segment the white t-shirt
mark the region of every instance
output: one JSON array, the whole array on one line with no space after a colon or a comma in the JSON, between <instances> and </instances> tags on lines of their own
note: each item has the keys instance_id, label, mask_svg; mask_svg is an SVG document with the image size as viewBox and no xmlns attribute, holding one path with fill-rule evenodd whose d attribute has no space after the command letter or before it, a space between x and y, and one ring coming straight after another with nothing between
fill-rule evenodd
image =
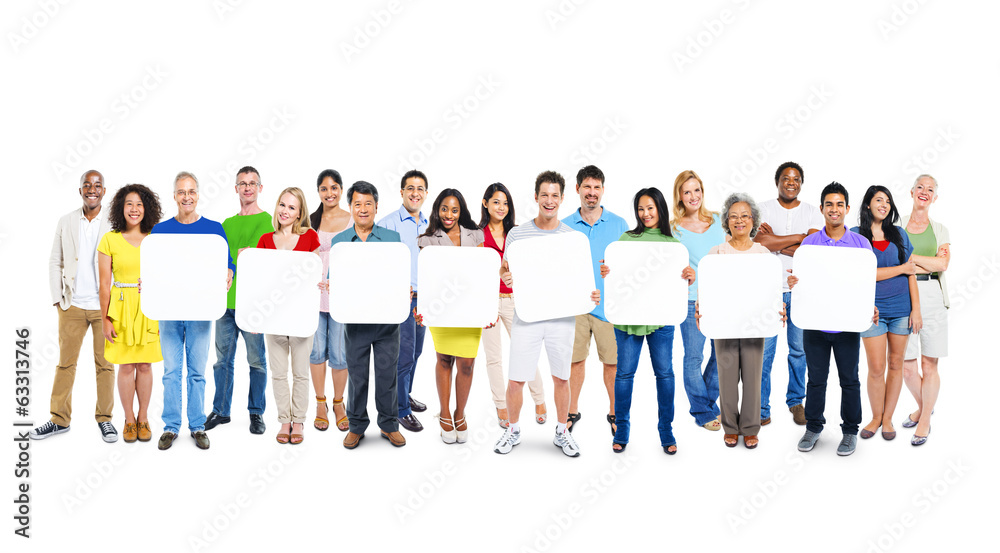
<instances>
[{"instance_id":1,"label":"white t-shirt","mask_svg":"<svg viewBox=\"0 0 1000 553\"><path fill-rule=\"evenodd\" d=\"M781 206L777 199L772 199L759 204L761 223L767 223L776 235L785 236L795 234L807 233L811 229L819 230L826 224L819 208L804 202L792 209L788 209ZM792 257L778 252L773 252L781 261L785 277L789 275L787 271L793 269ZM783 284L783 291L788 292L787 279L782 277Z\"/></svg>"},{"instance_id":2,"label":"white t-shirt","mask_svg":"<svg viewBox=\"0 0 1000 553\"><path fill-rule=\"evenodd\" d=\"M104 209L90 221L81 213L79 224L79 232L77 273L74 280L74 288L71 300L71 305L85 310L100 310L99 289L98 279L94 261L99 240L102 238L100 230Z\"/></svg>"}]
</instances>

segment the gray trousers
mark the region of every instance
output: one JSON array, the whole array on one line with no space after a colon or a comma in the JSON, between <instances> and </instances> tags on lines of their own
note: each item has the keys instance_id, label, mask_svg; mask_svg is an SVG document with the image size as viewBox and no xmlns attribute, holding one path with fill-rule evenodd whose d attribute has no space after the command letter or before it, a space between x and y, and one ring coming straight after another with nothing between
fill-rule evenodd
<instances>
[{"instance_id":1,"label":"gray trousers","mask_svg":"<svg viewBox=\"0 0 1000 553\"><path fill-rule=\"evenodd\" d=\"M737 434L745 436L757 435L760 430L760 402L764 338L745 338L741 339L714 339L719 381L721 423L726 434ZM742 382L742 402L740 402L739 382Z\"/></svg>"},{"instance_id":2,"label":"gray trousers","mask_svg":"<svg viewBox=\"0 0 1000 553\"><path fill-rule=\"evenodd\" d=\"M371 356L374 351L375 402L378 415L377 424L385 432L398 432L397 379L397 365L400 341L398 324L345 324L345 343L349 380L347 412L350 432L362 435L370 423L367 406Z\"/></svg>"}]
</instances>

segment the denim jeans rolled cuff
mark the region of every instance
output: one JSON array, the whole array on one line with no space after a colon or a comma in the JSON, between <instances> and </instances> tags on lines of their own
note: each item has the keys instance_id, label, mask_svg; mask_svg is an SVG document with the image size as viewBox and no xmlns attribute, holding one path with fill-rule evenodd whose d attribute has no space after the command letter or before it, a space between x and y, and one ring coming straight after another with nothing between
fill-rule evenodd
<instances>
[{"instance_id":1,"label":"denim jeans rolled cuff","mask_svg":"<svg viewBox=\"0 0 1000 553\"><path fill-rule=\"evenodd\" d=\"M247 360L250 370L250 377L248 399L248 410L250 414L262 415L266 407L265 393L268 377L267 373L266 354L263 334L256 334L244 331L237 326L235 320L235 309L229 309L215 322L215 336L216 362L213 367L215 386L215 392L213 400L213 411L223 416L230 416L234 385L236 348L239 335L243 336L247 352Z\"/></svg>"},{"instance_id":2,"label":"denim jeans rolled cuff","mask_svg":"<svg viewBox=\"0 0 1000 553\"><path fill-rule=\"evenodd\" d=\"M877 323L875 323L867 330L861 333L862 338L876 337L889 333L907 336L911 333L909 323L909 316L893 317L880 317Z\"/></svg>"},{"instance_id":3,"label":"denim jeans rolled cuff","mask_svg":"<svg viewBox=\"0 0 1000 553\"><path fill-rule=\"evenodd\" d=\"M345 348L344 325L332 318L328 312L319 312L318 326L313 338L313 345L309 355L309 364L318 364L327 363L331 369L340 370L347 368Z\"/></svg>"},{"instance_id":4,"label":"denim jeans rolled cuff","mask_svg":"<svg viewBox=\"0 0 1000 553\"><path fill-rule=\"evenodd\" d=\"M673 326L665 326L646 336L637 336L615 329L617 349L617 368L615 380L615 415L617 428L613 441L620 444L627 444L630 436L630 411L635 373L638 367L643 340L647 342L654 374L658 409L658 429L661 445L665 447L677 444L672 432L672 426L674 411L674 392L675 386L672 362Z\"/></svg>"},{"instance_id":5,"label":"denim jeans rolled cuff","mask_svg":"<svg viewBox=\"0 0 1000 553\"><path fill-rule=\"evenodd\" d=\"M417 325L413 314L417 304L417 298L412 298L410 309L407 319L399 325L399 354L397 364L397 387L398 417L402 418L412 413L408 397L412 391L413 378L418 359L422 351L426 327Z\"/></svg>"},{"instance_id":6,"label":"denim jeans rolled cuff","mask_svg":"<svg viewBox=\"0 0 1000 553\"><path fill-rule=\"evenodd\" d=\"M803 345L803 331L792 323L791 316L792 309L790 292L784 292L783 296L786 312L786 334L788 346L788 354L787 363L789 379L786 394L786 406L790 408L803 403L806 397L805 377L806 373L806 360ZM761 393L761 418L766 418L770 416L770 395L771 387L770 383L771 371L777 348L777 336L765 338L762 370Z\"/></svg>"},{"instance_id":7,"label":"denim jeans rolled cuff","mask_svg":"<svg viewBox=\"0 0 1000 553\"><path fill-rule=\"evenodd\" d=\"M831 358L831 353L837 367L841 391L841 428L844 434L857 435L862 418L861 389L858 368L860 352L860 334L855 332L827 333L815 330L804 330L803 341L808 362L808 380L805 413L807 421L807 430L820 433L826 421L824 415L826 394Z\"/></svg>"},{"instance_id":8,"label":"denim jeans rolled cuff","mask_svg":"<svg viewBox=\"0 0 1000 553\"><path fill-rule=\"evenodd\" d=\"M684 387L690 404L690 412L698 425L703 425L715 419L720 413L717 403L719 390L715 348L714 344L710 345L710 354L708 362L702 371L706 338L697 327L695 319L695 301L689 301L687 318L680 326L681 334L684 347L683 370Z\"/></svg>"},{"instance_id":9,"label":"denim jeans rolled cuff","mask_svg":"<svg viewBox=\"0 0 1000 553\"><path fill-rule=\"evenodd\" d=\"M205 385L204 373L208 358L211 321L160 321L160 336L164 367L162 380L164 391L162 417L165 431L178 433L182 423L182 385L186 363L187 405L188 429L193 432L204 430L206 417L204 407Z\"/></svg>"}]
</instances>

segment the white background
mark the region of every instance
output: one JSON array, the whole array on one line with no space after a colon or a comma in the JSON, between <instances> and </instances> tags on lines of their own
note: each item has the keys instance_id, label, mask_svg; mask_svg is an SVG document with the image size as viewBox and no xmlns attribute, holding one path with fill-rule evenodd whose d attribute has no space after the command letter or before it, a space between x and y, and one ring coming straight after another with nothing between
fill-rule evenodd
<instances>
[{"instance_id":1,"label":"white background","mask_svg":"<svg viewBox=\"0 0 1000 553\"><path fill-rule=\"evenodd\" d=\"M486 185L499 180L511 187L520 221L534 214L530 191L536 173L554 168L571 180L580 166L596 162L607 176L604 206L633 222L631 195L640 187L657 185L667 196L676 173L694 168L706 182L706 202L717 210L727 192L743 189L762 201L774 196L773 173L779 163L794 159L806 169L802 198L815 205L823 184L840 180L851 192L853 222L865 188L874 183L890 186L905 215L909 185L921 171L938 177L941 196L931 215L949 226L952 234L950 356L941 362L942 392L929 442L915 449L900 424L914 403L905 388L895 417L898 439L862 441L852 457L835 456L839 407L836 377L830 383L826 430L816 450L801 456L794 449L801 432L784 408L784 340L779 341L770 397L774 422L763 430L758 450L725 449L721 435L694 426L680 380L680 338L675 339L677 456L665 457L657 443L654 393L647 359L636 374L632 436L626 455L612 455L596 352L591 356L576 436L583 454L568 460L550 444L555 412L548 383L550 421L541 428L526 418L522 445L504 458L489 451L498 433L480 354L468 412L473 437L465 446L446 446L428 429L397 451L371 430L358 451L343 450L341 432L308 430L302 446L278 446L270 382L265 436L247 433L247 365L240 346L231 424L211 430L212 448L202 453L183 435L169 452L159 452L162 364L155 364L151 443L104 445L90 414L95 394L88 344L81 351L72 432L31 446L32 540L10 537L6 543L41 551L82 543L165 551L294 547L362 549L603 550L622 545L694 549L904 551L966 550L986 537L997 489L990 400L997 385L996 362L981 339L994 328L998 268L990 160L997 154L998 51L994 3L899 0L826 4L787 1L671 3L543 2L403 2L369 1L344 5L220 1L152 6L125 2L59 4L38 0L3 3L5 215L0 221L7 359L13 359L13 328L31 327L34 364L30 421L44 422L57 354L56 317L47 286L47 257L57 218L79 205L78 176L89 167L103 171L110 195L124 183L143 182L161 194L169 217L172 176L185 169L201 178L200 213L218 221L236 212L235 168L252 163L263 177L262 206L270 212L281 188L300 185L315 208L314 179L327 166L340 170L348 183L368 179L382 192L379 216L398 208L397 176L414 163L429 175L428 207L442 187L459 187L474 206ZM420 419L434 428L433 350L429 338L412 393L432 406ZM14 494L15 445L5 454L7 498ZM0 393L13 419L13 376L8 373ZM560 215L569 215L579 200L569 195ZM116 400L114 424L122 429L122 411ZM209 366L206 403L215 391Z\"/></svg>"}]
</instances>

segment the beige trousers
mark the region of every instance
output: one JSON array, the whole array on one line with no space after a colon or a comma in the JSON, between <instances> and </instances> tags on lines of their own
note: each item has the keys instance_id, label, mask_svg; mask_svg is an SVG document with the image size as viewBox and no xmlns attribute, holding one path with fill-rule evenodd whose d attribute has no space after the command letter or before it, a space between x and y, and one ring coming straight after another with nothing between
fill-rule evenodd
<instances>
[{"instance_id":1,"label":"beige trousers","mask_svg":"<svg viewBox=\"0 0 1000 553\"><path fill-rule=\"evenodd\" d=\"M499 323L492 328L483 330L482 339L487 361L487 372L494 403L497 409L506 409L506 393L507 381L504 376L503 369L501 338L501 324ZM500 297L498 310L501 322L506 329L509 338L513 322L514 308L514 301L512 297ZM543 382L540 371L536 371L534 379L528 383L529 392L535 405L542 405L545 401L545 396Z\"/></svg>"},{"instance_id":2,"label":"beige trousers","mask_svg":"<svg viewBox=\"0 0 1000 553\"><path fill-rule=\"evenodd\" d=\"M107 361L104 356L105 340L103 334L101 310L84 310L71 305L66 311L57 306L60 355L54 379L50 403L51 421L59 426L69 426L72 412L72 393L79 353L88 328L91 330L96 378L97 400L95 410L95 417L98 422L109 422L112 417L112 411L114 403L115 379L114 365Z\"/></svg>"},{"instance_id":3,"label":"beige trousers","mask_svg":"<svg viewBox=\"0 0 1000 553\"><path fill-rule=\"evenodd\" d=\"M295 337L265 334L269 369L272 371L272 388L277 410L279 423L305 423L310 391L310 370L309 359L312 348L313 336L305 337ZM291 361L292 384L289 392L288 375L289 357Z\"/></svg>"}]
</instances>

